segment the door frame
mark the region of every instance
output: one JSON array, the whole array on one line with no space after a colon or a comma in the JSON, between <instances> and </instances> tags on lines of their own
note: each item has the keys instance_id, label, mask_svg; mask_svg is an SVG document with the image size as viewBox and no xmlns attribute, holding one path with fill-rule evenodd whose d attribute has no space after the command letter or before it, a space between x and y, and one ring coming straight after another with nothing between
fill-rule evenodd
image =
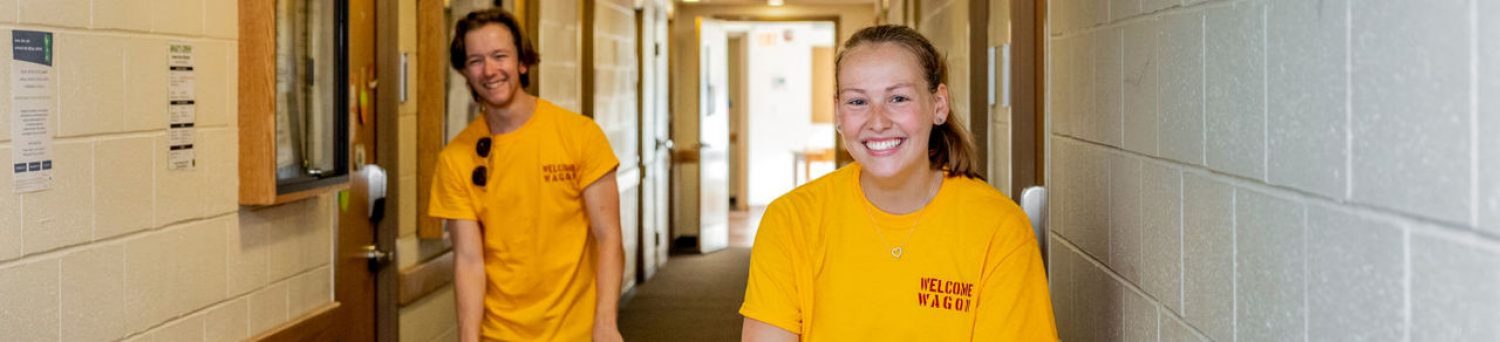
<instances>
[{"instance_id":1,"label":"door frame","mask_svg":"<svg viewBox=\"0 0 1500 342\"><path fill-rule=\"evenodd\" d=\"M666 2L659 0L648 0L639 3L635 8L635 49L637 77L635 85L637 105L636 112L641 189L638 194L637 225L640 247L638 251L637 282L643 283L651 278L666 262L669 246L666 240L670 236L672 207L670 194L672 167L670 133L670 76L668 63L657 64L670 56L665 48L671 36L660 34L668 28L669 20L666 14ZM664 122L668 125L663 128L655 125ZM665 168L657 169L661 164L665 164Z\"/></svg>"},{"instance_id":2,"label":"door frame","mask_svg":"<svg viewBox=\"0 0 1500 342\"><path fill-rule=\"evenodd\" d=\"M834 47L835 58L842 47L843 41L841 26L841 16L837 14L818 14L785 16L783 15L723 14L718 14L710 16L714 20L741 22L829 22L833 24ZM851 157L840 142L836 131L833 144L835 151L835 168L841 167L853 161ZM702 66L698 66L700 73ZM746 198L743 202L749 202Z\"/></svg>"},{"instance_id":3,"label":"door frame","mask_svg":"<svg viewBox=\"0 0 1500 342\"><path fill-rule=\"evenodd\" d=\"M386 199L383 203L384 219L374 227L374 246L389 255L385 262L376 264L375 283L376 302L375 307L376 341L394 341L399 339L399 304L398 269L395 260L397 249L396 242L403 214L398 205L402 200L412 200L416 197L402 193L398 180L406 176L402 174L399 162L399 130L401 79L400 16L400 1L373 0L375 13L375 54L376 76L372 82L381 86L372 90L374 94L376 119L372 128L376 154L370 163L381 166L386 172ZM351 251L358 254L364 250ZM341 253L352 252L341 249ZM382 79L386 82L373 82Z\"/></svg>"},{"instance_id":4,"label":"door frame","mask_svg":"<svg viewBox=\"0 0 1500 342\"><path fill-rule=\"evenodd\" d=\"M1047 5L1046 0L1012 0L1010 4L1012 48L1011 87L1012 94L1011 127L1011 186L1013 199L1019 201L1020 192L1028 187L1044 185L1048 158L1046 136L1046 43L1046 22Z\"/></svg>"},{"instance_id":5,"label":"door frame","mask_svg":"<svg viewBox=\"0 0 1500 342\"><path fill-rule=\"evenodd\" d=\"M673 110L674 119L669 121L672 140L684 140L678 134L680 129L685 130L692 129L697 136L702 124L698 118L693 120L697 127L678 127L680 123L676 118L686 115L701 117L702 97L691 102L697 105L679 109L679 96L699 96L698 91L704 68L701 64L701 41L696 18L724 21L749 22L832 22L836 47L843 43L841 14L835 13L818 13L802 15L775 15L708 13L700 15L679 8L675 16L686 16L687 22L677 18L669 19L669 32L676 33L678 25L694 25L689 31L693 34L684 48L673 46L671 56L682 54L683 62L674 64L685 65L684 69L693 71L698 76L690 79L684 78L685 84L674 84L668 87L670 96L669 105ZM684 186L685 176L681 166L701 164L699 154L694 143L675 148L672 152L672 183L669 192L670 196L671 215L674 219L669 234L673 237L672 249L684 248L680 244L687 241L693 241L700 245L702 239L701 220L695 220L700 226L693 230L699 234L691 239L676 236L684 227L677 226L683 223L675 219L682 216L684 210L699 211L702 193L701 186L692 186L698 193L678 193ZM841 145L836 140L834 144L840 161L849 160ZM694 181L702 182L698 177ZM687 51L693 51L688 56Z\"/></svg>"}]
</instances>

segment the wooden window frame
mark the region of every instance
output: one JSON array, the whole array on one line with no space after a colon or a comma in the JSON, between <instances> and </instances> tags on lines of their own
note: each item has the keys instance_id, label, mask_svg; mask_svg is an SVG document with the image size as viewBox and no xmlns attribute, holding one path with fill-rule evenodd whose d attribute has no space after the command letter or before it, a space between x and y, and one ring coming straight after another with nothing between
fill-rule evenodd
<instances>
[{"instance_id":1,"label":"wooden window frame","mask_svg":"<svg viewBox=\"0 0 1500 342\"><path fill-rule=\"evenodd\" d=\"M335 176L297 183L279 184L276 173L276 1L241 1L238 6L240 22L239 30L238 65L239 183L239 202L243 205L272 205L290 202L348 188L350 169L348 162L349 118L345 111L349 106L346 90L350 73L346 67L335 70L334 122L334 136ZM335 0L335 25L340 27L335 35L336 57L339 61L348 61L348 0Z\"/></svg>"}]
</instances>

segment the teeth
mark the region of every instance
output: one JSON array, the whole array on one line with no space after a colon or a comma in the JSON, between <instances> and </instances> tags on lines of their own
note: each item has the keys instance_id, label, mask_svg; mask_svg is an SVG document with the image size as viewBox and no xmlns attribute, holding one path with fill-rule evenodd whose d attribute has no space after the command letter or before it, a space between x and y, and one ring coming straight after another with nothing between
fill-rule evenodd
<instances>
[{"instance_id":1,"label":"teeth","mask_svg":"<svg viewBox=\"0 0 1500 342\"><path fill-rule=\"evenodd\" d=\"M871 141L866 143L867 148L874 151L882 151L891 149L899 145L902 139L887 139L889 140Z\"/></svg>"}]
</instances>

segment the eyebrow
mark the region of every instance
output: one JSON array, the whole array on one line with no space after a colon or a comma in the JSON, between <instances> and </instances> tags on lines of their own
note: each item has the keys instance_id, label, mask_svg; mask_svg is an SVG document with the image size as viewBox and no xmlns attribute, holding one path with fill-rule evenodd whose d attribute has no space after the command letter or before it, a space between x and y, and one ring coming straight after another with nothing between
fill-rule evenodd
<instances>
[{"instance_id":1,"label":"eyebrow","mask_svg":"<svg viewBox=\"0 0 1500 342\"><path fill-rule=\"evenodd\" d=\"M502 48L504 47L486 51L479 51L468 53L465 57L475 57L484 56L492 54L499 52L509 53L513 53L512 49L508 48Z\"/></svg>"},{"instance_id":2,"label":"eyebrow","mask_svg":"<svg viewBox=\"0 0 1500 342\"><path fill-rule=\"evenodd\" d=\"M889 91L905 87L913 87L911 83L909 82L903 82L891 86L886 88L887 89L884 90Z\"/></svg>"},{"instance_id":3,"label":"eyebrow","mask_svg":"<svg viewBox=\"0 0 1500 342\"><path fill-rule=\"evenodd\" d=\"M902 82L885 88L885 92L889 92L893 90L902 88L913 87L913 85L909 82ZM839 93L849 92L851 91L861 93L865 93L865 90L861 89L847 88L839 89Z\"/></svg>"}]
</instances>

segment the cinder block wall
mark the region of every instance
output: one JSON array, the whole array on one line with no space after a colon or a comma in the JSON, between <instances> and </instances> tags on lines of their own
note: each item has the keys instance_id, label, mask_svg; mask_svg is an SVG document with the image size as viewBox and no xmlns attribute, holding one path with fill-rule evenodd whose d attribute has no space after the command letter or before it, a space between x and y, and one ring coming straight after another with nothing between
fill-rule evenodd
<instances>
[{"instance_id":1,"label":"cinder block wall","mask_svg":"<svg viewBox=\"0 0 1500 342\"><path fill-rule=\"evenodd\" d=\"M331 195L270 208L244 208L237 206L237 0L121 1L27 0L0 2L1 60L11 60L10 32L17 29L53 32L56 105L51 122L55 165L53 189L16 195L10 172L0 172L0 340L239 340L274 328L331 301L330 264L335 209ZM167 170L167 55L169 42L186 42L195 46L197 167L190 171ZM0 145L0 164L11 164L10 67L0 67Z\"/></svg>"},{"instance_id":2,"label":"cinder block wall","mask_svg":"<svg viewBox=\"0 0 1500 342\"><path fill-rule=\"evenodd\" d=\"M624 247L624 265L622 291L628 291L635 286L637 264L641 262L638 255L641 244L639 221L640 167L634 164L640 156L637 116L638 112L637 87L640 71L638 67L635 10L632 1L616 0L594 1L593 43L593 60L585 62L584 68L592 68L594 77L593 89L584 89L583 96L592 96L594 103L592 115L606 135L614 153L623 163L617 169L617 179L620 191L620 224L622 243Z\"/></svg>"},{"instance_id":3,"label":"cinder block wall","mask_svg":"<svg viewBox=\"0 0 1500 342\"><path fill-rule=\"evenodd\" d=\"M563 108L576 112L581 111L583 91L581 84L582 76L580 34L580 22L581 14L578 1L555 1L539 7L537 40L535 46L542 57L542 63L538 65L540 80L539 96Z\"/></svg>"},{"instance_id":4,"label":"cinder block wall","mask_svg":"<svg viewBox=\"0 0 1500 342\"><path fill-rule=\"evenodd\" d=\"M408 57L407 101L398 104L397 142L397 165L401 178L395 181L401 197L394 200L398 203L398 236L396 240L396 269L406 269L451 250L451 242L446 239L422 239L417 236L417 219L427 214L427 208L419 208L416 203L417 193L431 190L417 185L417 132L418 120L417 95L422 92L445 92L445 89L423 89L416 85L418 65L417 38L417 0L396 0L398 4L398 42L401 53ZM450 284L437 291L400 308L398 313L399 329L398 341L457 341L457 322L453 288ZM455 1L450 4L455 16L460 17L468 13L468 9L481 6L488 7L493 4L480 1ZM460 76L456 86L463 89L464 100L469 100L467 89ZM449 104L456 107L468 108L468 102ZM442 58L443 69L448 70L446 58ZM451 31L452 26L444 28Z\"/></svg>"},{"instance_id":5,"label":"cinder block wall","mask_svg":"<svg viewBox=\"0 0 1500 342\"><path fill-rule=\"evenodd\" d=\"M1063 340L1209 340L1228 341L1347 340L1500 340L1500 233L1500 133L1500 32L1500 3L1488 1L1303 0L1165 1L1157 0L1050 0L1048 85L1052 241L1050 277Z\"/></svg>"}]
</instances>

